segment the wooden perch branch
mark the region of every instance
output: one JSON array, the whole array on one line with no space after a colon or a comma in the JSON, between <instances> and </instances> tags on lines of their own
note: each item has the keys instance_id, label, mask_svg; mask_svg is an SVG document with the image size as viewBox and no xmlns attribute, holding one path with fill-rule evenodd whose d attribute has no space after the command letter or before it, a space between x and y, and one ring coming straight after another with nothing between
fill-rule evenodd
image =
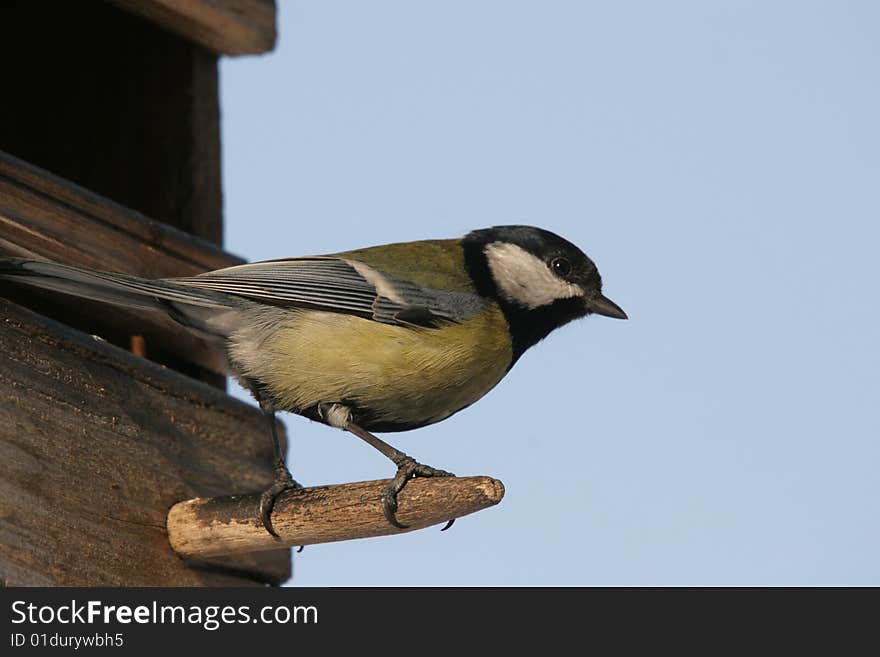
<instances>
[{"instance_id":1,"label":"wooden perch branch","mask_svg":"<svg viewBox=\"0 0 880 657\"><path fill-rule=\"evenodd\" d=\"M499 503L504 495L504 485L498 480L485 476L447 478L418 478L411 480L399 495L397 518L407 529L396 529L383 516L380 493L389 480L369 481L288 491L278 497L272 517L274 527L281 539L273 539L258 519L259 494L210 498L198 498L179 502L170 509L167 519L169 543L183 557L209 557L401 533L423 528L469 514Z\"/></svg>"}]
</instances>

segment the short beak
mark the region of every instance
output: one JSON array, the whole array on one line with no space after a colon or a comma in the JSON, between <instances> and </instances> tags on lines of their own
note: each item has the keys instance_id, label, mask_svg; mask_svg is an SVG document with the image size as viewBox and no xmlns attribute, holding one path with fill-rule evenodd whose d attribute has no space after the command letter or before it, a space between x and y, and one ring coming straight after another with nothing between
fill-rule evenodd
<instances>
[{"instance_id":1,"label":"short beak","mask_svg":"<svg viewBox=\"0 0 880 657\"><path fill-rule=\"evenodd\" d=\"M628 319L627 314L619 306L609 299L600 294L591 298L586 296L585 301L586 308L593 313L617 319Z\"/></svg>"}]
</instances>

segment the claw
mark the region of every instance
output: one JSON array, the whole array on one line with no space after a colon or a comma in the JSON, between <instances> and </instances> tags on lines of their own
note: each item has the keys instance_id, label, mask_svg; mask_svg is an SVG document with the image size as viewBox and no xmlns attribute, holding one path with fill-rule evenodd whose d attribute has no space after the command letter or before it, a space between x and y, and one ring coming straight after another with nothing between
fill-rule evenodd
<instances>
[{"instance_id":1,"label":"claw","mask_svg":"<svg viewBox=\"0 0 880 657\"><path fill-rule=\"evenodd\" d=\"M415 477L454 477L454 474L418 463L408 456L397 463L398 469L393 479L383 490L381 496L383 504L383 512L386 519L391 525L399 529L406 529L410 527L399 522L396 517L396 512L398 508L397 496L404 487L409 479ZM448 529L454 523L454 519L447 523L443 530Z\"/></svg>"},{"instance_id":2,"label":"claw","mask_svg":"<svg viewBox=\"0 0 880 657\"><path fill-rule=\"evenodd\" d=\"M275 473L275 479L272 485L262 493L260 500L259 515L264 528L276 539L280 539L272 524L271 516L276 500L281 493L287 490L303 488L300 484L293 479L286 467L276 468Z\"/></svg>"},{"instance_id":3,"label":"claw","mask_svg":"<svg viewBox=\"0 0 880 657\"><path fill-rule=\"evenodd\" d=\"M386 519L390 524L399 529L406 529L410 526L400 523L396 518L396 512L398 507L396 497L396 493L390 492L387 487L382 493L383 509L383 513Z\"/></svg>"}]
</instances>

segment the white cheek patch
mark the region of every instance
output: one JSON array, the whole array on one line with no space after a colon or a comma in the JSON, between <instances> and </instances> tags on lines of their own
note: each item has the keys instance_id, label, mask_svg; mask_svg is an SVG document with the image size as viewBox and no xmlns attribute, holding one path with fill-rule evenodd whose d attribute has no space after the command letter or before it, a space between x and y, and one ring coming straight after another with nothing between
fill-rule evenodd
<instances>
[{"instance_id":1,"label":"white cheek patch","mask_svg":"<svg viewBox=\"0 0 880 657\"><path fill-rule=\"evenodd\" d=\"M501 295L509 302L513 302L530 309L550 304L560 299L583 296L583 289L579 286L565 281L556 276L542 260L517 245L501 242L494 242L487 245L484 251L490 271Z\"/></svg>"}]
</instances>

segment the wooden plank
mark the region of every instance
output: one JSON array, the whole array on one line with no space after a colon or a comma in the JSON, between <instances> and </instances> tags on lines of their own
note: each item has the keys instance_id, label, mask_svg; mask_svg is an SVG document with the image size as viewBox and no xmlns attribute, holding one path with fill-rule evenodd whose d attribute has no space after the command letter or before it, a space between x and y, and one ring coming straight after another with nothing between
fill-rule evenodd
<instances>
[{"instance_id":1,"label":"wooden plank","mask_svg":"<svg viewBox=\"0 0 880 657\"><path fill-rule=\"evenodd\" d=\"M277 40L275 0L111 0L118 6L152 21L164 28L199 44L218 54L229 55L262 54L273 49Z\"/></svg>"},{"instance_id":2,"label":"wooden plank","mask_svg":"<svg viewBox=\"0 0 880 657\"><path fill-rule=\"evenodd\" d=\"M174 199L178 206L171 209L177 218L176 225L188 232L219 245L223 245L223 210L219 81L218 61L216 56L194 49L186 60L190 68L184 103L187 114L186 135L189 141L187 161L180 163L181 173L187 177L188 195ZM170 113L166 118L166 125L173 125L177 118ZM177 136L172 132L171 139Z\"/></svg>"},{"instance_id":3,"label":"wooden plank","mask_svg":"<svg viewBox=\"0 0 880 657\"><path fill-rule=\"evenodd\" d=\"M193 497L259 491L271 482L271 451L264 417L256 409L211 388L70 329L9 302L0 299L0 489L0 577L7 585L211 585L279 583L289 576L289 552L281 550L201 563L198 568L179 558L169 546L165 524L168 509L178 501Z\"/></svg>"},{"instance_id":4,"label":"wooden plank","mask_svg":"<svg viewBox=\"0 0 880 657\"><path fill-rule=\"evenodd\" d=\"M15 245L20 253L37 254L48 259L149 277L183 276L242 263L241 258L225 252L216 245L162 222L150 218L5 152L0 151L0 239Z\"/></svg>"},{"instance_id":5,"label":"wooden plank","mask_svg":"<svg viewBox=\"0 0 880 657\"><path fill-rule=\"evenodd\" d=\"M152 278L189 275L244 262L210 243L129 209L10 155L0 151L0 253L45 259ZM36 292L33 288L19 288L4 282L2 288L4 295L92 334L98 334L119 346L127 347L133 334L145 338L147 357L196 377L219 384L218 378L205 376L204 371L222 374L222 363L212 348L171 321L154 313L115 309L109 313L108 306L54 294Z\"/></svg>"}]
</instances>

